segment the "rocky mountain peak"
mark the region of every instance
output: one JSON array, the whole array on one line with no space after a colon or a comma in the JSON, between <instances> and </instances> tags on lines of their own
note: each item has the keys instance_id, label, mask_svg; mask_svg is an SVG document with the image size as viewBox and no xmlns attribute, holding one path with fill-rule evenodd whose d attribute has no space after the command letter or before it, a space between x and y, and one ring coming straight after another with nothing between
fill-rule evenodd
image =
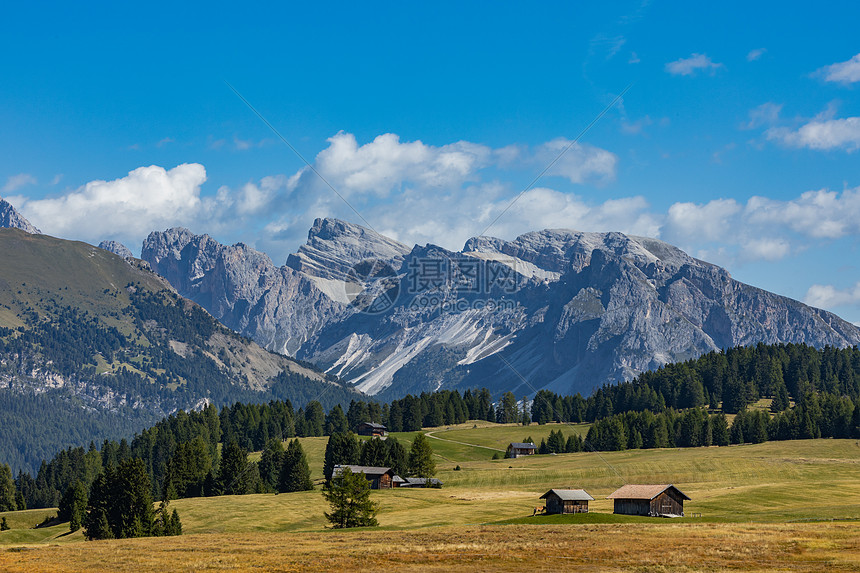
<instances>
[{"instance_id":1,"label":"rocky mountain peak","mask_svg":"<svg viewBox=\"0 0 860 573\"><path fill-rule=\"evenodd\" d=\"M803 343L818 347L860 345L860 329L831 314L733 280L726 270L697 259L664 241L614 232L598 233L556 228L526 233L510 241L489 237L471 238L459 253L430 244L411 248L371 230L336 219L316 219L305 244L279 269L263 255L242 245L222 246L210 238L176 228L147 238L142 255L184 295L194 299L230 327L275 350L305 359L355 384L360 390L388 398L440 388L488 387L494 392L529 393L542 386L562 393L589 392L596 386L631 378L640 372L730 346L764 343ZM399 276L399 288L383 290L386 305L368 305L373 311L356 310L344 287L355 284L348 272L356 263L370 259L388 261ZM373 281L363 287L375 294Z\"/></svg>"},{"instance_id":2,"label":"rocky mountain peak","mask_svg":"<svg viewBox=\"0 0 860 573\"><path fill-rule=\"evenodd\" d=\"M356 263L369 259L381 260L398 267L411 248L370 229L343 221L329 218L317 218L309 231L307 243L301 246L296 254L291 254L286 261L287 266L306 275L341 281Z\"/></svg>"},{"instance_id":3,"label":"rocky mountain peak","mask_svg":"<svg viewBox=\"0 0 860 573\"><path fill-rule=\"evenodd\" d=\"M131 250L123 244L113 240L104 240L97 246L100 248L106 250L119 256L126 259L135 258Z\"/></svg>"},{"instance_id":4,"label":"rocky mountain peak","mask_svg":"<svg viewBox=\"0 0 860 573\"><path fill-rule=\"evenodd\" d=\"M25 218L8 202L0 197L0 228L17 228L32 234L41 234L41 231L33 225Z\"/></svg>"}]
</instances>

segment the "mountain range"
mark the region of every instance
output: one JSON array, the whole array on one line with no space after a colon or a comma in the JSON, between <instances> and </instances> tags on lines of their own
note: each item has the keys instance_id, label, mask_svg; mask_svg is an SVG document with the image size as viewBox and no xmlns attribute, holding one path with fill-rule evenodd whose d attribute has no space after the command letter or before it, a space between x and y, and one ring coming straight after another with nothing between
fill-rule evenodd
<instances>
[{"instance_id":1,"label":"mountain range","mask_svg":"<svg viewBox=\"0 0 860 573\"><path fill-rule=\"evenodd\" d=\"M143 261L125 258L82 242L68 241L15 228L1 228L0 233L0 420L0 459L17 469L27 468L67 446L127 437L178 409L191 410L212 402L217 405L289 398L298 408L315 399L328 408L337 403L346 404L362 395L309 364L270 351L224 327L199 305L182 297Z\"/></svg>"},{"instance_id":2,"label":"mountain range","mask_svg":"<svg viewBox=\"0 0 860 573\"><path fill-rule=\"evenodd\" d=\"M471 238L459 252L432 245L407 246L366 228L335 219L318 219L308 233L308 241L280 267L244 243L225 247L210 237L178 228L153 233L144 241L141 257L183 295L203 306L226 326L253 339L269 349L306 360L381 399L442 388L489 387L496 395L507 390L523 396L544 387L560 393L589 392L600 385L632 378L641 372L731 346L765 343L794 343L842 347L860 344L860 329L836 315L734 280L725 269L694 258L664 241L615 233L591 233L557 229L528 233L510 241L487 237Z\"/></svg>"}]
</instances>

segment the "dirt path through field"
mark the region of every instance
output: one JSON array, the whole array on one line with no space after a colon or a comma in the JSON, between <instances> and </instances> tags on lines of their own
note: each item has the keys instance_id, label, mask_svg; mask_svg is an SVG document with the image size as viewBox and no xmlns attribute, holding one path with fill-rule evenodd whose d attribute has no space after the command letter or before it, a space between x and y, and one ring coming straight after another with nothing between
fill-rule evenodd
<instances>
[{"instance_id":1,"label":"dirt path through field","mask_svg":"<svg viewBox=\"0 0 860 573\"><path fill-rule=\"evenodd\" d=\"M504 453L506 450L499 449L486 446L458 441L442 438L435 435L436 432L446 432L450 430L436 430L424 433L426 436L431 438L456 444L479 448L486 449L493 451L502 452Z\"/></svg>"}]
</instances>

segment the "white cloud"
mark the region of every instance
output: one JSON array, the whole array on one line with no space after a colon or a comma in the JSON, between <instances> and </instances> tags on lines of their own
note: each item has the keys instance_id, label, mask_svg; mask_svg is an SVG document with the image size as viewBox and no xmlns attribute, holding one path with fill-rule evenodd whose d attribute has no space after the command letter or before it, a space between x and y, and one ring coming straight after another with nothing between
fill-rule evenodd
<instances>
[{"instance_id":1,"label":"white cloud","mask_svg":"<svg viewBox=\"0 0 860 573\"><path fill-rule=\"evenodd\" d=\"M355 193L384 196L407 183L423 188L439 188L459 185L472 178L477 170L487 165L492 152L488 147L463 141L438 147L425 144L419 141L401 143L398 135L389 133L377 136L372 142L359 146L353 134L341 132L328 140L331 145L316 156L316 169L339 191L347 195Z\"/></svg>"},{"instance_id":2,"label":"white cloud","mask_svg":"<svg viewBox=\"0 0 860 573\"><path fill-rule=\"evenodd\" d=\"M788 201L779 201L762 197L753 197L748 201L745 211L745 217L750 223L758 225L772 225L784 227L808 237L822 239L836 239L852 234L860 234L860 188L838 192L826 190L809 191L802 194L796 199Z\"/></svg>"},{"instance_id":3,"label":"white cloud","mask_svg":"<svg viewBox=\"0 0 860 573\"><path fill-rule=\"evenodd\" d=\"M27 173L21 173L19 174L8 177L6 183L1 190L4 192L8 192L15 191L23 187L30 185L34 185L38 182L35 177Z\"/></svg>"},{"instance_id":4,"label":"white cloud","mask_svg":"<svg viewBox=\"0 0 860 573\"><path fill-rule=\"evenodd\" d=\"M860 148L860 117L850 117L841 119L815 119L803 125L798 130L792 130L782 127L770 128L765 134L768 140L776 141L790 147L807 148L817 150L824 150L843 149L850 152Z\"/></svg>"},{"instance_id":5,"label":"white cloud","mask_svg":"<svg viewBox=\"0 0 860 573\"><path fill-rule=\"evenodd\" d=\"M694 53L688 58L682 58L676 61L665 64L665 70L672 75L676 75L689 76L694 75L700 71L706 71L713 75L719 69L724 67L723 64L714 62L705 54Z\"/></svg>"},{"instance_id":6,"label":"white cloud","mask_svg":"<svg viewBox=\"0 0 860 573\"><path fill-rule=\"evenodd\" d=\"M198 164L182 164L168 171L158 166L141 167L132 171L125 177L109 181L92 181L74 191L60 197L25 201L20 206L21 212L47 234L96 242L106 238L141 238L153 230L175 225L182 225L195 218L201 208L200 187L207 179L204 167Z\"/></svg>"},{"instance_id":7,"label":"white cloud","mask_svg":"<svg viewBox=\"0 0 860 573\"><path fill-rule=\"evenodd\" d=\"M646 116L635 121L622 120L621 127L622 132L627 134L636 135L642 133L644 129L654 123L650 116Z\"/></svg>"},{"instance_id":8,"label":"white cloud","mask_svg":"<svg viewBox=\"0 0 860 573\"><path fill-rule=\"evenodd\" d=\"M860 188L837 192L826 190L810 191L790 200L778 200L757 196L752 197L744 204L732 199L719 199L701 204L687 202L675 203L670 207L659 228L659 237L692 252L698 252L700 257L726 264L731 262L770 261L779 260L810 245L810 240L829 241L860 234Z\"/></svg>"},{"instance_id":9,"label":"white cloud","mask_svg":"<svg viewBox=\"0 0 860 573\"><path fill-rule=\"evenodd\" d=\"M749 111L749 121L741 125L740 128L746 130L755 129L764 126L770 126L776 123L779 119L779 115L782 109L782 104L776 104L772 102L767 102Z\"/></svg>"},{"instance_id":10,"label":"white cloud","mask_svg":"<svg viewBox=\"0 0 860 573\"><path fill-rule=\"evenodd\" d=\"M51 185L54 186L58 184L59 184L63 177L63 174L57 174L52 178L51 183Z\"/></svg>"},{"instance_id":11,"label":"white cloud","mask_svg":"<svg viewBox=\"0 0 860 573\"><path fill-rule=\"evenodd\" d=\"M746 260L755 261L765 260L770 261L780 260L790 254L791 248L790 244L786 239L772 238L760 238L747 241L743 246L743 251L741 257Z\"/></svg>"},{"instance_id":12,"label":"white cloud","mask_svg":"<svg viewBox=\"0 0 860 573\"><path fill-rule=\"evenodd\" d=\"M555 161L546 174L565 177L573 183L579 184L587 182L605 183L614 179L618 160L616 155L606 150L586 144L574 143L564 138L557 138L538 147L534 152L533 162L546 166Z\"/></svg>"},{"instance_id":13,"label":"white cloud","mask_svg":"<svg viewBox=\"0 0 860 573\"><path fill-rule=\"evenodd\" d=\"M686 202L675 203L669 208L665 223L662 228L662 235L671 241L676 239L686 243L691 240L704 241L713 241L722 239L725 235L733 220L742 210L742 206L732 199L718 199L702 205Z\"/></svg>"},{"instance_id":14,"label":"white cloud","mask_svg":"<svg viewBox=\"0 0 860 573\"><path fill-rule=\"evenodd\" d=\"M849 84L860 81L860 54L857 54L847 61L833 64L820 69L817 74L824 76L825 81Z\"/></svg>"},{"instance_id":15,"label":"white cloud","mask_svg":"<svg viewBox=\"0 0 860 573\"><path fill-rule=\"evenodd\" d=\"M754 49L749 52L746 57L747 61L751 62L759 60L767 51L765 48L757 48L759 49Z\"/></svg>"},{"instance_id":16,"label":"white cloud","mask_svg":"<svg viewBox=\"0 0 860 573\"><path fill-rule=\"evenodd\" d=\"M855 304L860 304L860 281L852 287L840 290L832 285L826 285L814 284L808 290L804 299L805 303L811 306L823 308L830 308Z\"/></svg>"}]
</instances>

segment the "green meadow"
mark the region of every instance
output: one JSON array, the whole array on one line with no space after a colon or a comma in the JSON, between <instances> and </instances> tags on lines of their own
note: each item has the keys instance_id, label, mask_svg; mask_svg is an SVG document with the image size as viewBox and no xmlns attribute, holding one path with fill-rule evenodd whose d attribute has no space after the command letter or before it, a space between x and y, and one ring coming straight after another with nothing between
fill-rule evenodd
<instances>
[{"instance_id":1,"label":"green meadow","mask_svg":"<svg viewBox=\"0 0 860 573\"><path fill-rule=\"evenodd\" d=\"M12 529L0 533L0 569L12 571L108 571L120 566L133 571L194 570L321 570L402 566L425 571L555 569L559 567L650 563L660 570L793 569L830 571L860 569L860 443L856 440L807 440L738 446L529 456L516 459L492 459L508 442L530 436L538 442L553 430L584 433L587 426L506 426L477 422L450 428L425 429L432 439L442 489L399 489L371 492L379 507L379 527L350 532L329 530L323 512L328 509L318 489L310 492L182 499L171 502L182 518L183 537L85 542L81 531L69 534L67 524L33 528L56 510L34 510L2 513ZM673 483L693 499L685 503L686 518L666 519L614 515L607 495L623 483ZM565 516L531 515L549 488L585 488L594 498L589 513ZM326 438L301 438L315 479L321 481ZM677 568L661 562L668 550L677 554ZM394 434L408 447L416 433ZM668 539L683 539L684 547L667 545ZM583 544L601 558L582 553ZM528 551L527 559L516 551L516 546Z\"/></svg>"}]
</instances>

